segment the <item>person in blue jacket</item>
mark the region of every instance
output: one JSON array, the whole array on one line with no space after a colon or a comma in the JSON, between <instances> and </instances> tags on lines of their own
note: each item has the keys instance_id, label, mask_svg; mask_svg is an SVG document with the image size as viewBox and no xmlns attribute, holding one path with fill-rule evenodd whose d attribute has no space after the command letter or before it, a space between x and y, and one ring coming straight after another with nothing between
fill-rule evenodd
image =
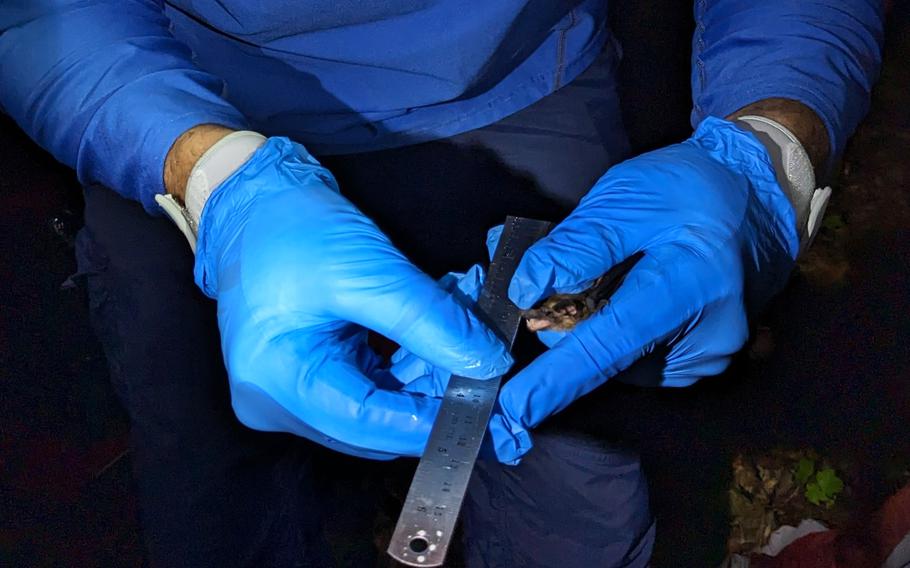
<instances>
[{"instance_id":1,"label":"person in blue jacket","mask_svg":"<svg viewBox=\"0 0 910 568\"><path fill-rule=\"evenodd\" d=\"M548 348L503 386L488 434L495 457L479 464L464 507L465 559L469 566L645 566L655 534L646 487L636 456L542 422L652 352L662 352L660 385L679 387L721 372L748 337L748 318L782 287L795 260L811 241L830 190L817 187L866 111L880 59L883 14L878 0L784 1L697 0L692 58L693 134L683 142L632 158L619 114L616 75L619 48L608 27L606 0L390 1L11 0L0 6L0 105L34 140L75 171L86 188L86 223L77 248L80 269L87 276L93 317L108 356L115 385L130 415L144 535L153 566L320 566L332 563L321 529L324 496L315 481L321 445L359 457L383 459L421 455L449 373L484 379L505 373L514 362L504 345L470 311L470 296L483 277L476 268L459 281L432 278L482 260L485 231L511 213L564 219L525 255L509 287L510 298L523 309L554 293L580 291L624 258L643 254L607 306L568 333L542 335ZM367 344L369 329L402 346L390 365ZM190 289L191 262L196 285L217 303L217 330L211 305Z\"/></svg>"}]
</instances>

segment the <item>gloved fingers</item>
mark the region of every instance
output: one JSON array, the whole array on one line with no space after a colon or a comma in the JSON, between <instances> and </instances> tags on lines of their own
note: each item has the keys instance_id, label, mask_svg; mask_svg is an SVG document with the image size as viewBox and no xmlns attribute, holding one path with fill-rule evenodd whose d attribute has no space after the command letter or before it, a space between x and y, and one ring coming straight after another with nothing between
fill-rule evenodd
<instances>
[{"instance_id":1,"label":"gloved fingers","mask_svg":"<svg viewBox=\"0 0 910 568\"><path fill-rule=\"evenodd\" d=\"M473 308L480 296L485 278L485 272L482 266L475 264L462 274L458 273L450 273L440 279L439 283L441 287L448 291L465 307Z\"/></svg>"},{"instance_id":2,"label":"gloved fingers","mask_svg":"<svg viewBox=\"0 0 910 568\"><path fill-rule=\"evenodd\" d=\"M568 331L543 329L535 332L536 335L539 341L548 347L553 347L561 341L568 333Z\"/></svg>"},{"instance_id":3,"label":"gloved fingers","mask_svg":"<svg viewBox=\"0 0 910 568\"><path fill-rule=\"evenodd\" d=\"M450 272L438 280L439 286L452 294L459 303L466 307L473 308L476 303L481 291L485 276L483 268L479 265L473 265L466 273L458 273ZM434 367L417 357L405 348L400 348L391 356L394 372L400 381L407 383L428 373Z\"/></svg>"},{"instance_id":4,"label":"gloved fingers","mask_svg":"<svg viewBox=\"0 0 910 568\"><path fill-rule=\"evenodd\" d=\"M402 385L401 390L408 392L418 393L430 396L438 397L443 395L452 373L442 368L435 366L405 350L401 350L396 354L397 359L388 370ZM399 353L404 353L400 357Z\"/></svg>"},{"instance_id":5,"label":"gloved fingers","mask_svg":"<svg viewBox=\"0 0 910 568\"><path fill-rule=\"evenodd\" d=\"M700 261L698 255L676 247L665 247L647 253L631 270L609 304L598 313L578 325L559 342L511 379L502 389L499 399L505 419L524 428L532 428L552 414L561 411L575 400L594 389L669 338L685 334L691 321L702 308L698 296L689 293L691 283L686 279L697 279L691 272Z\"/></svg>"},{"instance_id":6,"label":"gloved fingers","mask_svg":"<svg viewBox=\"0 0 910 568\"><path fill-rule=\"evenodd\" d=\"M691 386L703 378L720 374L729 367L732 357L715 356L710 358L698 360L698 366L692 366L678 365L675 370L665 369L662 382L659 386L679 388Z\"/></svg>"},{"instance_id":7,"label":"gloved fingers","mask_svg":"<svg viewBox=\"0 0 910 568\"><path fill-rule=\"evenodd\" d=\"M451 294L461 305L473 309L480 295L485 276L484 269L479 265L474 265L464 273L450 272L438 280L439 286ZM408 350L401 348L392 355L392 363L397 362L410 354Z\"/></svg>"},{"instance_id":8,"label":"gloved fingers","mask_svg":"<svg viewBox=\"0 0 910 568\"><path fill-rule=\"evenodd\" d=\"M533 441L529 430L517 422L508 418L500 411L496 410L491 417L486 435L481 448L481 456L488 459L491 453L499 462L508 465L518 465L523 457L533 446Z\"/></svg>"},{"instance_id":9,"label":"gloved fingers","mask_svg":"<svg viewBox=\"0 0 910 568\"><path fill-rule=\"evenodd\" d=\"M512 359L504 343L465 306L467 294L462 292L450 293L399 255L388 254L384 259L374 257L367 265L369 273L361 268L349 278L336 280L345 282L344 292L336 294L336 316L360 324L385 336L416 356L450 372L474 378L490 378L503 374L512 365ZM479 269L471 272L477 289L481 280Z\"/></svg>"},{"instance_id":10,"label":"gloved fingers","mask_svg":"<svg viewBox=\"0 0 910 568\"><path fill-rule=\"evenodd\" d=\"M701 378L720 374L728 367L733 354L740 350L748 339L748 324L742 296L731 295L719 298L702 309L683 337L671 339L672 346L664 373L664 386L681 387L692 385Z\"/></svg>"},{"instance_id":11,"label":"gloved fingers","mask_svg":"<svg viewBox=\"0 0 910 568\"><path fill-rule=\"evenodd\" d=\"M562 410L577 399L605 382L614 373L611 369L605 372L601 367L608 356L615 358L614 354L589 353L590 347L582 343L575 334L569 334L557 345L543 353L504 385L498 398L502 409L502 431L512 437L516 448L523 447L521 432L532 428L551 415ZM629 364L647 351L648 346L640 346L634 351L622 354L623 361L617 360L612 363L616 365ZM505 442L498 440L496 446L500 446Z\"/></svg>"},{"instance_id":12,"label":"gloved fingers","mask_svg":"<svg viewBox=\"0 0 910 568\"><path fill-rule=\"evenodd\" d=\"M453 375L438 368L434 367L430 372L404 385L400 390L407 392L431 397L440 398L444 396L449 381Z\"/></svg>"},{"instance_id":13,"label":"gloved fingers","mask_svg":"<svg viewBox=\"0 0 910 568\"><path fill-rule=\"evenodd\" d=\"M488 255L491 260L493 258L504 228L504 225L500 224L489 229L486 238L486 244Z\"/></svg>"},{"instance_id":14,"label":"gloved fingers","mask_svg":"<svg viewBox=\"0 0 910 568\"><path fill-rule=\"evenodd\" d=\"M362 374L359 368L351 361L331 360L315 371L318 375L318 385L314 385L311 394L314 401L309 410L313 413L324 413L321 430L332 438L369 449L404 456L417 456L421 455L439 407L439 399L402 391L394 391L378 388L375 381Z\"/></svg>"},{"instance_id":15,"label":"gloved fingers","mask_svg":"<svg viewBox=\"0 0 910 568\"><path fill-rule=\"evenodd\" d=\"M402 390L432 396L438 397L443 395L452 373L446 369L436 366L417 356L405 348L399 348L393 355L391 359L392 365L389 370L396 380L404 384ZM457 301L466 306L473 307L479 297L485 276L483 268L478 265L474 265L465 274L450 273L439 280L440 286L451 292Z\"/></svg>"},{"instance_id":16,"label":"gloved fingers","mask_svg":"<svg viewBox=\"0 0 910 568\"><path fill-rule=\"evenodd\" d=\"M371 457L415 456L421 454L438 409L439 399L379 388L381 370L372 365L373 357L357 333L343 334L357 326L349 325L339 331L313 334L309 330L286 333L268 340L236 345L227 360L234 408L239 419L249 427L260 430L288 432L307 437L321 444L349 453Z\"/></svg>"},{"instance_id":17,"label":"gloved fingers","mask_svg":"<svg viewBox=\"0 0 910 568\"><path fill-rule=\"evenodd\" d=\"M373 222L359 212L344 198L334 192L288 191L280 199L273 198L250 214L241 245L231 249L245 252L242 266L233 257L221 261L224 282L219 287L219 296L238 283L243 289L245 306L255 317L267 322L275 333L310 325L323 328L334 320L354 322L379 333L426 360L453 372L476 378L489 378L504 373L512 363L511 357L498 337L475 317L470 310L405 258ZM332 219L330 223L300 220L301 210L311 217Z\"/></svg>"},{"instance_id":18,"label":"gloved fingers","mask_svg":"<svg viewBox=\"0 0 910 568\"><path fill-rule=\"evenodd\" d=\"M581 207L567 219L525 253L510 283L509 297L520 308L527 309L554 293L576 293L588 288L596 279L636 251L636 243L631 242L618 223L611 223L602 210L589 213Z\"/></svg>"}]
</instances>

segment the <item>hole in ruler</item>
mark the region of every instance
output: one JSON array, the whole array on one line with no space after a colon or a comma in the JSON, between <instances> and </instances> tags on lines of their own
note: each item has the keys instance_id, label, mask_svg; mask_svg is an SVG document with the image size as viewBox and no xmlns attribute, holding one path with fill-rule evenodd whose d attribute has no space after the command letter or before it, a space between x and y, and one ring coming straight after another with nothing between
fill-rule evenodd
<instances>
[{"instance_id":1,"label":"hole in ruler","mask_svg":"<svg viewBox=\"0 0 910 568\"><path fill-rule=\"evenodd\" d=\"M409 543L409 547L412 552L417 553L421 553L426 551L429 547L429 543L425 538L421 537L417 537L412 539Z\"/></svg>"}]
</instances>

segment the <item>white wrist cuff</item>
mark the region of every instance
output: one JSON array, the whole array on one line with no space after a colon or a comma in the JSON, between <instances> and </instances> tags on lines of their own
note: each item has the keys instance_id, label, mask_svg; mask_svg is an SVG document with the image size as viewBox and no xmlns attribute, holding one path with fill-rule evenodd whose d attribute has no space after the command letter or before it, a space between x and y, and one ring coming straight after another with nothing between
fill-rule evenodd
<instances>
[{"instance_id":1,"label":"white wrist cuff","mask_svg":"<svg viewBox=\"0 0 910 568\"><path fill-rule=\"evenodd\" d=\"M250 131L238 131L225 136L206 151L195 164L188 179L185 194L185 206L180 205L172 195L156 195L155 200L185 235L194 253L196 245L198 226L205 203L220 184L247 162L254 152L265 143L266 139L263 135Z\"/></svg>"},{"instance_id":2,"label":"white wrist cuff","mask_svg":"<svg viewBox=\"0 0 910 568\"><path fill-rule=\"evenodd\" d=\"M816 188L813 168L808 155L801 143L787 128L775 121L762 116L750 115L737 118L763 143L769 153L779 183L795 209L800 242L800 253L804 252L810 245L819 228L832 191L830 187Z\"/></svg>"}]
</instances>

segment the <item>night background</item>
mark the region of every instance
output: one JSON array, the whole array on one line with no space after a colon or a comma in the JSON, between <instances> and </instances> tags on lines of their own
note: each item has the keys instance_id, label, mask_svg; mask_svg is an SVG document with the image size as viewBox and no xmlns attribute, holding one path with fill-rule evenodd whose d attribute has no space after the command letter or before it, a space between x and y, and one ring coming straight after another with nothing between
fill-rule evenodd
<instances>
[{"instance_id":1,"label":"night background","mask_svg":"<svg viewBox=\"0 0 910 568\"><path fill-rule=\"evenodd\" d=\"M765 316L755 340L727 373L685 390L651 390L611 383L577 404L596 406L601 422L586 427L642 452L658 527L655 567L716 567L724 557L732 519L728 497L737 455L748 461L778 450L811 451L836 465L848 488L841 500L847 527L858 524L910 479L910 308L910 10L899 2L889 13L883 72L868 114L831 181L835 193L821 233L788 287ZM87 318L86 295L73 258L73 238L81 223L81 190L73 174L31 142L9 119L0 115L0 276L0 566L142 566L142 545L127 448L128 423L108 382L106 360ZM623 90L641 94L624 99L624 117L638 150L657 147L688 136L688 72L691 2L660 8L663 18L651 18L655 6L629 6L616 2L612 27L624 42ZM390 516L402 484L406 487L414 461L403 461L387 467ZM341 516L333 521L339 565L356 565L357 551L347 551L343 535L350 522Z\"/></svg>"}]
</instances>

